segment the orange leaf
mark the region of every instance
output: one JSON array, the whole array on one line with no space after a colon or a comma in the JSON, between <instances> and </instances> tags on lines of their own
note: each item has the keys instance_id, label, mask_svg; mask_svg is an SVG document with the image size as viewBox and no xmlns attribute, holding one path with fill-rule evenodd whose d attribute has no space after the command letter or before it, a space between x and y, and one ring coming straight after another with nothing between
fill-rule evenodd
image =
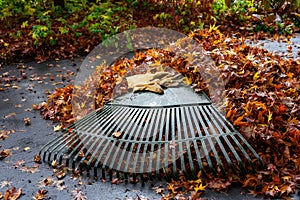
<instances>
[{"instance_id":1,"label":"orange leaf","mask_svg":"<svg viewBox=\"0 0 300 200\"><path fill-rule=\"evenodd\" d=\"M247 122L242 122L242 121L244 117L245 116L241 116L235 120L233 125L239 125L244 126L242 125L247 125Z\"/></svg>"},{"instance_id":2,"label":"orange leaf","mask_svg":"<svg viewBox=\"0 0 300 200\"><path fill-rule=\"evenodd\" d=\"M286 111L287 111L287 109L285 105L281 105L279 108L279 112L282 113Z\"/></svg>"},{"instance_id":3,"label":"orange leaf","mask_svg":"<svg viewBox=\"0 0 300 200\"><path fill-rule=\"evenodd\" d=\"M22 193L22 189L21 188L17 189L15 187L11 189L12 190L7 189L3 197L3 200L15 200L19 198Z\"/></svg>"},{"instance_id":4,"label":"orange leaf","mask_svg":"<svg viewBox=\"0 0 300 200\"><path fill-rule=\"evenodd\" d=\"M236 111L231 109L227 112L226 117L226 118L230 118L232 115L233 114L237 113L236 112Z\"/></svg>"}]
</instances>

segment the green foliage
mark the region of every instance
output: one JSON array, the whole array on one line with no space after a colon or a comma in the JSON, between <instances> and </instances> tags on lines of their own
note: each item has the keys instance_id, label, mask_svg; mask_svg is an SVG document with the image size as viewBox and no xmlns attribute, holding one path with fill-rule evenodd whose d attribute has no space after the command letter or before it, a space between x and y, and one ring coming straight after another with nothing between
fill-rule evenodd
<instances>
[{"instance_id":1,"label":"green foliage","mask_svg":"<svg viewBox=\"0 0 300 200\"><path fill-rule=\"evenodd\" d=\"M153 19L156 20L159 18L159 19L164 21L168 19L172 19L172 16L170 14L163 12L161 13L159 13L154 16Z\"/></svg>"},{"instance_id":2,"label":"green foliage","mask_svg":"<svg viewBox=\"0 0 300 200\"><path fill-rule=\"evenodd\" d=\"M213 10L215 15L217 19L221 19L221 18L228 9L227 5L226 4L225 0L215 0L213 3Z\"/></svg>"},{"instance_id":3,"label":"green foliage","mask_svg":"<svg viewBox=\"0 0 300 200\"><path fill-rule=\"evenodd\" d=\"M0 19L3 19L7 17L12 17L20 15L27 16L35 16L37 12L42 11L43 11L44 8L48 8L49 6L49 4L44 0L11 0L7 1L5 0L1 0L0 3Z\"/></svg>"},{"instance_id":4,"label":"green foliage","mask_svg":"<svg viewBox=\"0 0 300 200\"><path fill-rule=\"evenodd\" d=\"M114 4L109 1L102 3L98 0L94 3L90 3L86 0L71 0L65 1L65 5L63 9L61 6L54 6L53 1L39 0L31 0L27 1L23 0L12 0L8 1L0 0L0 18L4 23L6 18L11 17L23 16L28 18L31 17L30 23L34 19L34 24L31 24L31 30L29 34L33 39L34 45L43 44L56 45L57 41L52 38L55 33L60 35L73 34L77 37L82 36L82 32L85 27L93 34L100 34L103 40L119 32L122 26L126 29L134 28L132 17L126 23L119 25L120 16L121 16L129 10L128 5L134 6L137 5L137 1L129 1L126 3L118 2ZM21 25L21 29L27 29L29 24L29 20L24 20ZM59 24L59 27L55 26L51 24ZM78 31L69 31L75 29Z\"/></svg>"},{"instance_id":5,"label":"green foliage","mask_svg":"<svg viewBox=\"0 0 300 200\"><path fill-rule=\"evenodd\" d=\"M187 34L196 29L203 29L211 24L223 26L243 26L255 31L278 32L285 34L291 34L295 27L300 27L300 17L299 13L300 0L187 0L183 1L173 0L145 0L141 1L135 0L104 1L96 0L91 1L85 0L64 0L61 5L57 5L54 0L0 0L0 22L6 30L5 36L0 36L0 40L5 38L5 44L11 45L9 41L27 44L23 47L30 56L39 48L54 49L66 49L73 54L73 47L77 50L87 52L95 45L112 36L120 32L138 27L153 26L173 29ZM283 22L269 20L271 13L276 13L283 18ZM0 55L17 55L7 51L3 46L4 43L0 43ZM10 50L14 51L23 52L19 44ZM252 18L254 13L262 17L254 23ZM74 45L72 48L64 48L70 44ZM60 55L60 50L55 51Z\"/></svg>"},{"instance_id":6,"label":"green foliage","mask_svg":"<svg viewBox=\"0 0 300 200\"><path fill-rule=\"evenodd\" d=\"M44 42L47 36L52 35L52 32L51 31L47 26L43 25L34 25L32 29L32 32L29 34L31 34L33 39L34 39L34 43L35 45L39 43L39 41L40 41Z\"/></svg>"},{"instance_id":7,"label":"green foliage","mask_svg":"<svg viewBox=\"0 0 300 200\"><path fill-rule=\"evenodd\" d=\"M233 14L231 15L237 16L237 17L240 21L244 21L250 19L252 12L253 14L256 10L256 5L257 1L253 0L236 0L231 3L230 12Z\"/></svg>"}]
</instances>

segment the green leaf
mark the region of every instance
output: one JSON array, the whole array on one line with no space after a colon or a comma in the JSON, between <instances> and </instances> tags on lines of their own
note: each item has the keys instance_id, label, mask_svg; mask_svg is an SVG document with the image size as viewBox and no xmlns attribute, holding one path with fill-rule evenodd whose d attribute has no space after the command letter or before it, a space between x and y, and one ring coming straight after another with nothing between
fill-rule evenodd
<instances>
[{"instance_id":1,"label":"green leaf","mask_svg":"<svg viewBox=\"0 0 300 200\"><path fill-rule=\"evenodd\" d=\"M24 21L21 26L21 28L26 28L28 25L28 21Z\"/></svg>"}]
</instances>

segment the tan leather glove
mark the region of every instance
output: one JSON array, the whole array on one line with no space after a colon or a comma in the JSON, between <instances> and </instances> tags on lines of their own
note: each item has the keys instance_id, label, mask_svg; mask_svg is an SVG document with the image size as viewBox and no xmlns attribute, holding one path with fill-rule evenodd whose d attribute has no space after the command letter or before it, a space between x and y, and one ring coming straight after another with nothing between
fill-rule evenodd
<instances>
[{"instance_id":1,"label":"tan leather glove","mask_svg":"<svg viewBox=\"0 0 300 200\"><path fill-rule=\"evenodd\" d=\"M168 72L158 72L154 73L150 73L135 75L126 78L128 83L128 89L132 89L134 91L132 92L145 91L149 91L154 92L159 94L163 94L164 92L163 88L170 87L176 87L180 85L180 83L184 83L182 81L181 74L176 74L174 75Z\"/></svg>"}]
</instances>

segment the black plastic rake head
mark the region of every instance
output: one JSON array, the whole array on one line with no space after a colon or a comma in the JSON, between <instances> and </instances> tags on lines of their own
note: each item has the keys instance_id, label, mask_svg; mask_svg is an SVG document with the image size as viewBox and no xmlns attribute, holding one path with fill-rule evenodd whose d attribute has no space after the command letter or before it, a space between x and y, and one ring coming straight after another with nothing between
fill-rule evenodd
<instances>
[{"instance_id":1,"label":"black plastic rake head","mask_svg":"<svg viewBox=\"0 0 300 200\"><path fill-rule=\"evenodd\" d=\"M88 175L93 171L97 178L100 170L104 179L107 170L112 178L112 171L117 172L117 177L124 173L124 178L140 174L159 177L164 176L168 179L170 174L175 175L181 172L189 176L194 176L200 169L205 173L209 170L215 173L221 172L225 174L228 170L237 171L235 170L246 171L250 169L255 170L255 161L260 161L260 157L240 133L218 111L212 104L210 100L204 93L196 94L188 87L167 88L162 95L148 92L140 93L132 93L121 96L106 104L100 109L96 110L75 123L42 148L40 153L44 161L58 160L59 164L64 163L70 167L87 171Z\"/></svg>"}]
</instances>

